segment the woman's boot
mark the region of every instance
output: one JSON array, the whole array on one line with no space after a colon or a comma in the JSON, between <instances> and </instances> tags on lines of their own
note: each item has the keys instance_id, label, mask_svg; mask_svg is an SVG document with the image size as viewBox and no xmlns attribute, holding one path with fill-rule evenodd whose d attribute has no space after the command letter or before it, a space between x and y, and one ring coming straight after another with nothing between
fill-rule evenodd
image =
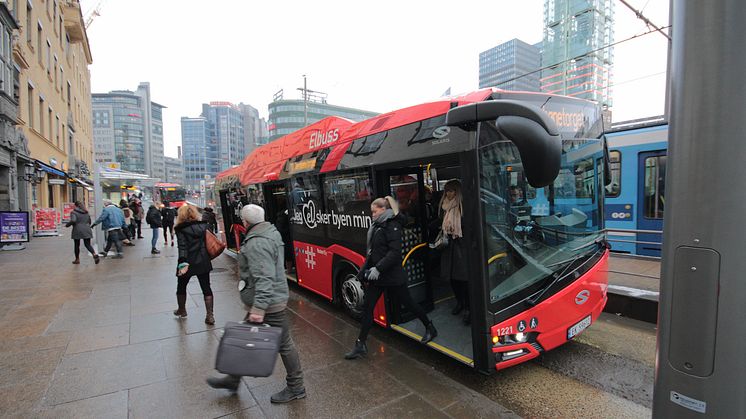
<instances>
[{"instance_id":1,"label":"woman's boot","mask_svg":"<svg viewBox=\"0 0 746 419\"><path fill-rule=\"evenodd\" d=\"M344 358L350 360L359 358L367 354L367 346L365 342L357 338L354 348L349 352L345 354Z\"/></svg>"},{"instance_id":2,"label":"woman's boot","mask_svg":"<svg viewBox=\"0 0 746 419\"><path fill-rule=\"evenodd\" d=\"M183 318L187 317L187 313L185 307L187 295L185 294L181 295L177 293L177 297L178 309L173 312L174 315L178 317Z\"/></svg>"},{"instance_id":3,"label":"woman's boot","mask_svg":"<svg viewBox=\"0 0 746 419\"><path fill-rule=\"evenodd\" d=\"M80 261L78 257L76 257L74 261L73 260L72 264L80 264Z\"/></svg>"},{"instance_id":4,"label":"woman's boot","mask_svg":"<svg viewBox=\"0 0 746 419\"><path fill-rule=\"evenodd\" d=\"M213 313L213 296L207 296L203 298L205 302L206 312L205 323L209 325L214 325L215 321Z\"/></svg>"},{"instance_id":5,"label":"woman's boot","mask_svg":"<svg viewBox=\"0 0 746 419\"><path fill-rule=\"evenodd\" d=\"M421 338L421 343L426 344L431 341L436 337L437 337L438 333L433 324L432 321L428 321L430 322L425 325L426 326L426 330L425 335Z\"/></svg>"}]
</instances>

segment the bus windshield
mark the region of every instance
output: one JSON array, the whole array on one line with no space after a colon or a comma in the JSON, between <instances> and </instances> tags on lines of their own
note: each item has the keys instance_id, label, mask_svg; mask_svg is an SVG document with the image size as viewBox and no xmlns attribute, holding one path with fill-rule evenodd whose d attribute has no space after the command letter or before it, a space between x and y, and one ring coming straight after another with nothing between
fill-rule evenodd
<instances>
[{"instance_id":1,"label":"bus windshield","mask_svg":"<svg viewBox=\"0 0 746 419\"><path fill-rule=\"evenodd\" d=\"M484 123L480 137L480 166L481 200L484 211L485 251L487 258L490 296L489 301L493 309L498 305L513 303L538 289L550 275L565 273L574 262L596 253L600 247L596 244L603 239L602 225L603 161L603 146L601 140L577 137L563 141L562 163L560 171L553 184L537 189L530 186L524 174L518 149L508 140L501 137L493 124Z\"/></svg>"},{"instance_id":2,"label":"bus windshield","mask_svg":"<svg viewBox=\"0 0 746 419\"><path fill-rule=\"evenodd\" d=\"M162 201L167 202L173 202L184 201L186 198L186 192L184 188L176 187L169 187L165 188L161 188Z\"/></svg>"}]
</instances>

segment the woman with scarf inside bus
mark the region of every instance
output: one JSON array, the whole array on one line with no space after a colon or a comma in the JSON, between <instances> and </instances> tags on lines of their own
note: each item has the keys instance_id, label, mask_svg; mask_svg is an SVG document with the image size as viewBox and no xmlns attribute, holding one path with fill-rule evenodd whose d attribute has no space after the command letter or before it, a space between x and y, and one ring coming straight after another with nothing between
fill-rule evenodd
<instances>
[{"instance_id":1,"label":"woman with scarf inside bus","mask_svg":"<svg viewBox=\"0 0 746 419\"><path fill-rule=\"evenodd\" d=\"M367 257L357 277L363 284L367 284L364 299L364 310L359 335L352 350L345 355L345 359L355 359L367 354L366 338L373 323L373 315L374 307L383 292L387 291L409 310L415 314L426 327L426 332L420 342L424 344L429 342L437 336L437 331L421 307L414 301L409 293L406 274L402 267L402 226L404 222L404 215L398 212L398 206L392 197L387 197L373 200L371 207L373 222L367 233Z\"/></svg>"},{"instance_id":2,"label":"woman with scarf inside bus","mask_svg":"<svg viewBox=\"0 0 746 419\"><path fill-rule=\"evenodd\" d=\"M444 186L444 193L440 202L441 231L446 243L441 252L441 267L440 274L442 278L450 281L456 301L456 305L451 313L456 316L464 310L463 324L470 324L470 317L467 264L465 262L466 255L465 244L463 238L462 225L463 211L461 185L460 181L454 179L447 182Z\"/></svg>"}]
</instances>

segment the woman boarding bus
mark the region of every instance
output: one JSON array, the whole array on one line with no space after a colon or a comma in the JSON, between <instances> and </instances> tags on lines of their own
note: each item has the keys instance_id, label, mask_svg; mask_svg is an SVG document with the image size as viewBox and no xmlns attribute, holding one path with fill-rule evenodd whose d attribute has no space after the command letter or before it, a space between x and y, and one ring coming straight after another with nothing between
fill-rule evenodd
<instances>
[{"instance_id":1,"label":"woman boarding bus","mask_svg":"<svg viewBox=\"0 0 746 419\"><path fill-rule=\"evenodd\" d=\"M249 202L265 206L270 221L287 210L297 275L291 277L301 287L314 292L345 308L354 317L360 317L366 292L357 276L366 256L366 234L371 224L370 197L390 195L400 202L405 219L402 223L402 263L410 296L438 326L438 336L426 345L486 373L527 361L574 338L597 319L606 301L608 252L603 231L604 146L601 139L601 111L596 105L579 99L541 94L487 89L399 110L356 123L331 117L255 149L240 166L216 177L216 193L221 205L218 211L227 235L235 233L234 241L240 242L242 232L228 223L236 209ZM458 285L470 307L467 320L450 314L458 306L448 272L443 272L438 242L437 211L446 183L458 181L462 196L460 241L467 281ZM426 333L426 328L394 293L385 292L373 309L375 322L419 341ZM521 200L513 198L520 188Z\"/></svg>"}]
</instances>

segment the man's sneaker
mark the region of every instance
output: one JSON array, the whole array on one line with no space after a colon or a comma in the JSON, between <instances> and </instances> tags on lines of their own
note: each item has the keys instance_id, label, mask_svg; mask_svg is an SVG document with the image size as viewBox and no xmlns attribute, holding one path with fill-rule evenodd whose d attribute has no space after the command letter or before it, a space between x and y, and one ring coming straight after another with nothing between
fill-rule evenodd
<instances>
[{"instance_id":1,"label":"man's sneaker","mask_svg":"<svg viewBox=\"0 0 746 419\"><path fill-rule=\"evenodd\" d=\"M209 377L206 381L209 386L216 389L226 389L232 392L237 392L240 382L240 378L227 375L220 378Z\"/></svg>"},{"instance_id":2,"label":"man's sneaker","mask_svg":"<svg viewBox=\"0 0 746 419\"><path fill-rule=\"evenodd\" d=\"M283 403L287 403L294 400L301 399L306 397L306 392L304 388L297 390L292 390L287 387L279 392L271 396L271 403L276 403L280 404Z\"/></svg>"},{"instance_id":3,"label":"man's sneaker","mask_svg":"<svg viewBox=\"0 0 746 419\"><path fill-rule=\"evenodd\" d=\"M112 259L123 259L123 255L121 254L117 254L114 256L112 256Z\"/></svg>"},{"instance_id":4,"label":"man's sneaker","mask_svg":"<svg viewBox=\"0 0 746 419\"><path fill-rule=\"evenodd\" d=\"M106 252L100 252L99 255L101 257L105 257L103 258L107 257L108 253Z\"/></svg>"}]
</instances>

